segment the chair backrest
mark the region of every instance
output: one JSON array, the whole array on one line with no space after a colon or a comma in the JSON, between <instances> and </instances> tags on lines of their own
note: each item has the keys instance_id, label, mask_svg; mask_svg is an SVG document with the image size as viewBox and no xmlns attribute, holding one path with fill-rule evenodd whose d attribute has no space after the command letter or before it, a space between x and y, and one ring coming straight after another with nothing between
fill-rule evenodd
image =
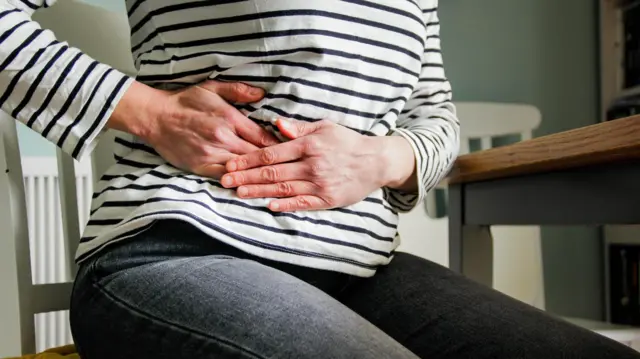
<instances>
[{"instance_id":1,"label":"chair backrest","mask_svg":"<svg viewBox=\"0 0 640 359\"><path fill-rule=\"evenodd\" d=\"M542 116L539 110L534 106L526 104L490 102L456 102L457 115L461 125L460 146L459 155L469 154L472 141L479 140L481 151L492 148L494 139L506 136L518 136L520 140L527 140L533 138L533 131L538 128L542 120ZM440 189L429 192L425 201L426 210L430 217L442 217L445 209L439 210L437 196Z\"/></svg>"},{"instance_id":2,"label":"chair backrest","mask_svg":"<svg viewBox=\"0 0 640 359\"><path fill-rule=\"evenodd\" d=\"M0 257L0 273L3 285L7 279L9 296L0 301L0 317L2 321L0 335L11 342L4 343L0 339L0 358L8 350L8 355L31 353L36 350L34 319L34 314L58 311L67 309L71 291L71 283L34 285L32 279L25 191L15 120L0 112L0 204L0 227L9 237L0 239L0 252L9 258ZM65 41L97 60L110 65L130 75L135 74L130 48L129 24L126 15L112 12L77 0L59 1L55 6L36 13L34 17L43 27L52 30L59 40ZM74 160L59 149L56 154L58 167L60 199L63 222L63 229L68 266L68 279L75 275L74 255L80 238L80 232ZM112 146L112 133L106 133L92 155L95 180L113 163ZM11 333L17 332L20 338L12 342ZM12 297L12 293L17 293L17 297Z\"/></svg>"},{"instance_id":3,"label":"chair backrest","mask_svg":"<svg viewBox=\"0 0 640 359\"><path fill-rule=\"evenodd\" d=\"M484 102L457 102L456 105L458 117L461 123L461 141L460 154L464 154L469 153L469 144L470 140L480 140L481 149L486 150L492 148L492 139L499 137L513 135L519 135L521 140L527 140L532 138L534 130L539 127L542 119L541 113L535 106L522 104Z\"/></svg>"}]
</instances>

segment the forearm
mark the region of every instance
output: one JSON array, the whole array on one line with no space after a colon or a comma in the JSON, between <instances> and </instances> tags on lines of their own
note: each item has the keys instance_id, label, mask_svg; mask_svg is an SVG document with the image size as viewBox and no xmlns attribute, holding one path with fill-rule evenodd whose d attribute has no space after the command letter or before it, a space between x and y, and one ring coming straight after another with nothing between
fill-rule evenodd
<instances>
[{"instance_id":1,"label":"forearm","mask_svg":"<svg viewBox=\"0 0 640 359\"><path fill-rule=\"evenodd\" d=\"M33 10L28 4L38 7L46 5L44 1L29 2L0 0L0 109L38 133L70 155L78 159L91 151L97 142L101 132L119 101L133 80L123 73L97 61L65 43L57 40L53 33L42 29L30 16Z\"/></svg>"}]
</instances>

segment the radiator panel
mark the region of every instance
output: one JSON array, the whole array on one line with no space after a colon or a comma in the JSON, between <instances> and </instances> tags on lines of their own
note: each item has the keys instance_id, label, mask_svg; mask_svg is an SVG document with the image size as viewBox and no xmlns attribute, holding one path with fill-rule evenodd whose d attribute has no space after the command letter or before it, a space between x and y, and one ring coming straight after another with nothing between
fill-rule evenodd
<instances>
[{"instance_id":1,"label":"radiator panel","mask_svg":"<svg viewBox=\"0 0 640 359\"><path fill-rule=\"evenodd\" d=\"M31 264L34 284L43 284L67 282L71 281L67 274L66 267L67 257L63 240L62 216L58 185L58 172L55 157L25 157L22 161L28 220L31 255ZM47 349L72 343L67 311L37 314L34 319L36 326L36 348L39 352ZM92 196L92 173L89 161L76 164L76 188L78 203L80 228L83 229L87 220Z\"/></svg>"}]
</instances>

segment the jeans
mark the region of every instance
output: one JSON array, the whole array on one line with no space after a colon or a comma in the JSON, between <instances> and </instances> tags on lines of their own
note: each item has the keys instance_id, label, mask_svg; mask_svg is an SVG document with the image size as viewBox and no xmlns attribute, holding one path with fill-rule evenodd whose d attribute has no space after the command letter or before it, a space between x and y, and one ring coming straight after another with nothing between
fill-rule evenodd
<instances>
[{"instance_id":1,"label":"jeans","mask_svg":"<svg viewBox=\"0 0 640 359\"><path fill-rule=\"evenodd\" d=\"M360 278L339 273L262 260L206 236L185 222L163 220L155 223L149 230L123 242L111 245L81 266L73 291L70 317L74 339L83 359L220 358L399 358L595 358L640 358L639 354L624 346L573 325L469 280L441 266L408 254L398 253L391 263L371 278Z\"/></svg>"}]
</instances>

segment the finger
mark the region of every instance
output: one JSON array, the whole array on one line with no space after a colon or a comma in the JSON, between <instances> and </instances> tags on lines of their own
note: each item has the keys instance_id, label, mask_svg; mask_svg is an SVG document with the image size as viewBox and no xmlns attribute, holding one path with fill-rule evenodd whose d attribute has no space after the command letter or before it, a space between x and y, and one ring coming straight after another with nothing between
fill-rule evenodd
<instances>
[{"instance_id":1,"label":"finger","mask_svg":"<svg viewBox=\"0 0 640 359\"><path fill-rule=\"evenodd\" d=\"M240 137L261 148L264 147L276 145L281 143L274 135L259 125L255 122L239 112L237 112L237 115L232 116L231 120L232 120L237 133Z\"/></svg>"},{"instance_id":2,"label":"finger","mask_svg":"<svg viewBox=\"0 0 640 359\"><path fill-rule=\"evenodd\" d=\"M295 162L293 163L280 164L273 166L268 166L230 173L227 173L221 180L222 185L227 188L232 188L245 185L262 184L268 184L286 181L296 180L300 180L304 179L309 171L306 170L307 166L301 162Z\"/></svg>"},{"instance_id":3,"label":"finger","mask_svg":"<svg viewBox=\"0 0 640 359\"><path fill-rule=\"evenodd\" d=\"M209 161L198 166L192 169L191 172L197 175L210 178L217 179L217 180L221 179L224 174L227 173L225 163L230 160L238 156L231 153L220 153L214 157L209 159Z\"/></svg>"},{"instance_id":4,"label":"finger","mask_svg":"<svg viewBox=\"0 0 640 359\"><path fill-rule=\"evenodd\" d=\"M304 142L301 140L294 140L289 142L279 144L274 146L263 148L257 151L240 156L232 160L227 163L227 170L230 172L234 172L248 169L293 161L301 158L304 154Z\"/></svg>"},{"instance_id":5,"label":"finger","mask_svg":"<svg viewBox=\"0 0 640 359\"><path fill-rule=\"evenodd\" d=\"M259 150L258 147L250 143L239 137L232 129L224 127L220 127L216 132L216 141L224 145L225 149L233 154L242 155L255 152Z\"/></svg>"},{"instance_id":6,"label":"finger","mask_svg":"<svg viewBox=\"0 0 640 359\"><path fill-rule=\"evenodd\" d=\"M263 98L265 94L264 90L256 87L250 86L246 84L238 82L225 82L209 80L197 85L203 88L216 93L225 100L232 103L251 103L259 101Z\"/></svg>"},{"instance_id":7,"label":"finger","mask_svg":"<svg viewBox=\"0 0 640 359\"><path fill-rule=\"evenodd\" d=\"M230 152L239 155L243 155L259 151L258 147L250 143L239 137L235 136L225 142Z\"/></svg>"},{"instance_id":8,"label":"finger","mask_svg":"<svg viewBox=\"0 0 640 359\"><path fill-rule=\"evenodd\" d=\"M208 164L199 167L193 170L193 173L200 176L215 179L220 179L226 172L226 168L224 165L216 164Z\"/></svg>"},{"instance_id":9,"label":"finger","mask_svg":"<svg viewBox=\"0 0 640 359\"><path fill-rule=\"evenodd\" d=\"M275 198L292 197L302 195L309 195L318 193L318 186L308 181L286 181L272 184L250 185L242 186L237 189L238 196L241 198Z\"/></svg>"},{"instance_id":10,"label":"finger","mask_svg":"<svg viewBox=\"0 0 640 359\"><path fill-rule=\"evenodd\" d=\"M276 125L282 134L284 134L287 138L291 139L295 139L304 136L308 135L317 131L323 127L328 125L327 121L322 121L312 122L302 121L291 119L278 118L275 122Z\"/></svg>"},{"instance_id":11,"label":"finger","mask_svg":"<svg viewBox=\"0 0 640 359\"><path fill-rule=\"evenodd\" d=\"M330 209L330 206L323 200L319 197L311 195L301 195L294 197L290 198L278 199L273 201L269 203L269 209L274 212L289 212L305 210L307 211L312 210L319 210Z\"/></svg>"}]
</instances>

